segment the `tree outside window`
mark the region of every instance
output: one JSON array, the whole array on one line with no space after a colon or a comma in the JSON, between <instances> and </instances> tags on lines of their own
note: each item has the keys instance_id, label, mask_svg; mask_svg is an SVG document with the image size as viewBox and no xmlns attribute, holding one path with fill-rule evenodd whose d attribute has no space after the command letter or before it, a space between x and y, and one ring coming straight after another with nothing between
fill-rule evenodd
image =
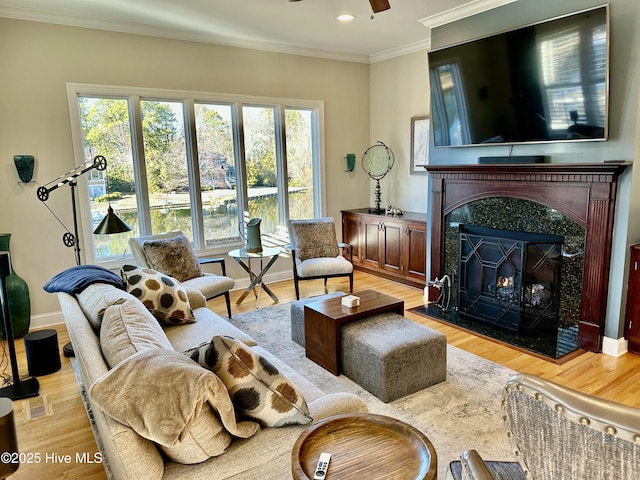
<instances>
[{"instance_id":1,"label":"tree outside window","mask_svg":"<svg viewBox=\"0 0 640 480\"><path fill-rule=\"evenodd\" d=\"M100 154L107 158L108 170L90 179L87 197L94 229L107 211L107 187L111 205L119 216L133 228L132 232L118 235L93 235L93 261L98 262L122 256L126 252L128 237L160 233L178 229L183 231L199 250L241 242L240 230L246 217L262 217L262 233L274 233L282 229L288 218L313 218L320 203L317 174L320 148L318 144L319 103L310 101L308 106L290 106L280 103L258 102L251 104L231 100L199 99L163 92L156 96L127 92L101 94L97 86L95 94L79 93L92 87L83 85L77 92L78 117L85 162Z\"/></svg>"}]
</instances>

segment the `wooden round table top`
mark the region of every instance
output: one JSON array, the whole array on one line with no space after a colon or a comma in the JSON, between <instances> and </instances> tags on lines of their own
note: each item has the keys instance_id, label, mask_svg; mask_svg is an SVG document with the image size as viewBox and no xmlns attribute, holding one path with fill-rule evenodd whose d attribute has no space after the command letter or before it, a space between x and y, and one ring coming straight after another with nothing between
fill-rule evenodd
<instances>
[{"instance_id":1,"label":"wooden round table top","mask_svg":"<svg viewBox=\"0 0 640 480\"><path fill-rule=\"evenodd\" d=\"M326 476L327 480L360 480L365 479L388 480L392 479L413 480L431 480L437 477L437 458L435 450L426 436L414 427L396 419L380 415L366 413L340 415L328 418L310 426L297 438L292 451L292 472L294 480L309 480L313 478L320 453L325 452L332 454Z\"/></svg>"}]
</instances>

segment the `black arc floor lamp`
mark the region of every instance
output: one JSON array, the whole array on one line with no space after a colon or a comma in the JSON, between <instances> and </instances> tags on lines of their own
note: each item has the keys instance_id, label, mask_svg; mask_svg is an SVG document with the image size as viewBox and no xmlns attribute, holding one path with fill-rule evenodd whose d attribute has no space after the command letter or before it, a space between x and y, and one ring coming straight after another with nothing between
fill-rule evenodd
<instances>
[{"instance_id":1,"label":"black arc floor lamp","mask_svg":"<svg viewBox=\"0 0 640 480\"><path fill-rule=\"evenodd\" d=\"M63 242L66 246L74 248L76 261L77 266L81 264L80 249L75 189L77 185L76 178L94 169L101 171L106 171L107 165L107 160L103 155L97 155L93 160L82 165L58 177L45 185L38 188L37 193L38 199L43 202L47 201L51 192L65 185L69 185L71 189L71 198L73 218L73 233L69 232L67 228L62 226L67 230L63 236ZM106 181L106 185L107 197L109 205L107 214L93 233L96 234L109 234L120 233L133 230L129 225L128 225L115 214L110 204L108 180L108 175Z\"/></svg>"},{"instance_id":2,"label":"black arc floor lamp","mask_svg":"<svg viewBox=\"0 0 640 480\"><path fill-rule=\"evenodd\" d=\"M3 250L0 254L0 297L4 321L4 327L6 335L6 339L9 349L9 353L12 370L12 384L6 387L0 388L0 397L7 397L13 400L39 396L39 383L36 378L30 377L24 380L20 379L17 362L12 325L6 288L6 279L10 274L11 270L10 265L10 253Z\"/></svg>"},{"instance_id":3,"label":"black arc floor lamp","mask_svg":"<svg viewBox=\"0 0 640 480\"><path fill-rule=\"evenodd\" d=\"M66 231L63 237L63 242L66 246L74 248L76 265L81 265L80 249L75 189L77 185L76 178L92 170L105 171L106 179L106 188L108 204L108 212L93 233L96 234L111 234L127 232L133 229L117 216L114 212L110 202L108 179L106 172L107 166L107 161L105 157L101 155L97 155L91 161L79 166L72 170L58 177L45 185L38 188L37 193L38 199L43 202L47 201L51 192L65 185L69 185L71 189L71 198L73 218L73 233L70 232L53 212L51 212L58 220L62 224ZM73 356L73 349L70 342L63 347L64 356Z\"/></svg>"}]
</instances>

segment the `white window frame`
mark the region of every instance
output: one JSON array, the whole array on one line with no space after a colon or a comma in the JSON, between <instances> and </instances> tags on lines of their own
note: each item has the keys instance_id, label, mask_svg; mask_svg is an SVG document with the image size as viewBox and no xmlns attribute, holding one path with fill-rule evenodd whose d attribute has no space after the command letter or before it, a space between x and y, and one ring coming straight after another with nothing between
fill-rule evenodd
<instances>
[{"instance_id":1,"label":"white window frame","mask_svg":"<svg viewBox=\"0 0 640 480\"><path fill-rule=\"evenodd\" d=\"M277 115L284 118L285 108L312 110L314 212L317 217L322 216L326 206L326 177L324 117L324 101L242 95L235 95L207 92L74 83L66 83L75 166L83 165L86 161L81 128L78 98L85 96L122 98L128 100L130 121L133 129L131 136L138 206L141 211L150 211L147 196L146 175L141 175L140 169L144 167L144 150L139 100L180 101L184 103L186 145L188 158L193 158L195 142L194 106L195 102L223 103L231 105L234 119L233 126L234 149L236 153L236 175L242 184L238 192L238 206L244 209L247 204L247 189L245 172L242 123L242 105L257 105L274 107ZM84 178L78 178L78 200L81 229L80 234L86 263L98 263L108 268L121 265L124 259L131 258L129 251L99 261L95 260L91 215L87 182ZM194 180L191 191L192 220L194 225L194 241L197 255L219 255L244 244L239 241L206 246L202 227L200 186L197 161L187 161ZM278 196L280 216L279 221L286 226L288 211L286 174L278 184L279 190L284 188L283 195ZM282 128L275 136L281 155L277 155L278 168L286 167L286 158L284 122L281 122ZM139 216L141 230L140 234L145 235L151 232L150 215Z\"/></svg>"}]
</instances>

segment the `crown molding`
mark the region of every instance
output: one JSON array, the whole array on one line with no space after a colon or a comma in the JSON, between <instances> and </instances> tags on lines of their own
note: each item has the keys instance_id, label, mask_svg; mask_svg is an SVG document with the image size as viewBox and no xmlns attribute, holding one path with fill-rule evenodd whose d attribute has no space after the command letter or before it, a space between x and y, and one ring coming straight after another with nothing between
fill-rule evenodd
<instances>
[{"instance_id":1,"label":"crown molding","mask_svg":"<svg viewBox=\"0 0 640 480\"><path fill-rule=\"evenodd\" d=\"M416 52L421 51L427 51L431 49L431 39L430 37L422 41L417 42L398 48L388 50L369 56L369 63L371 64Z\"/></svg>"},{"instance_id":2,"label":"crown molding","mask_svg":"<svg viewBox=\"0 0 640 480\"><path fill-rule=\"evenodd\" d=\"M93 18L83 18L71 15L53 14L25 8L5 7L0 6L0 17L92 29L194 42L304 56L333 60L368 64L375 63L424 50L430 50L431 46L430 33L425 40L370 55L347 54L339 52L321 50L281 44L243 40L206 34L159 28L141 24L130 24L118 22L112 22ZM473 0L463 5L419 20L424 26L430 29L517 1L518 0Z\"/></svg>"},{"instance_id":3,"label":"crown molding","mask_svg":"<svg viewBox=\"0 0 640 480\"><path fill-rule=\"evenodd\" d=\"M0 6L0 16L12 19L62 25L81 28L85 28L163 38L233 47L266 51L334 60L369 64L369 55L350 54L272 43L243 40L206 34L158 28L147 25L104 21L99 19L82 18L70 15L52 14L34 10Z\"/></svg>"},{"instance_id":4,"label":"crown molding","mask_svg":"<svg viewBox=\"0 0 640 480\"><path fill-rule=\"evenodd\" d=\"M517 1L518 0L473 0L465 4L436 14L419 20L427 28L431 29L468 17Z\"/></svg>"}]
</instances>

